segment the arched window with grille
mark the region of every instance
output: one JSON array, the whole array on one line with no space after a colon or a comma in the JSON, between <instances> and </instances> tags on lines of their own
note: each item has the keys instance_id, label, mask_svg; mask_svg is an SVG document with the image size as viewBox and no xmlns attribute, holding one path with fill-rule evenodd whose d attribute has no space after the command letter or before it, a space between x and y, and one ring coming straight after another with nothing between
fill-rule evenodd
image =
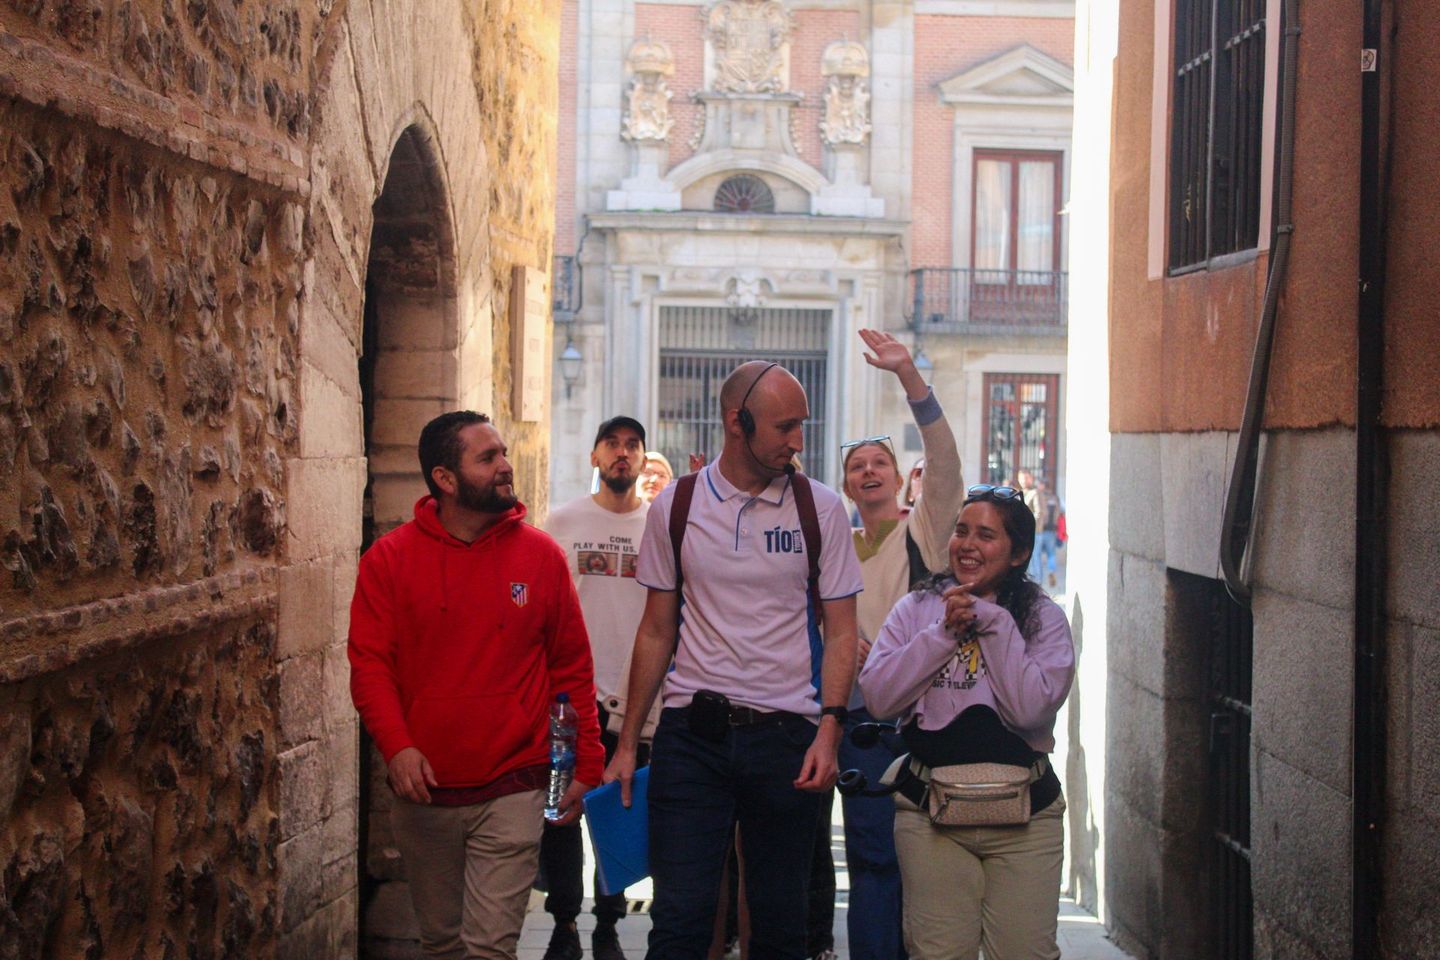
<instances>
[{"instance_id":1,"label":"arched window with grille","mask_svg":"<svg viewBox=\"0 0 1440 960\"><path fill-rule=\"evenodd\" d=\"M713 209L717 212L732 213L775 213L774 195L769 186L760 178L752 175L743 174L730 177L723 181L716 190Z\"/></svg>"}]
</instances>

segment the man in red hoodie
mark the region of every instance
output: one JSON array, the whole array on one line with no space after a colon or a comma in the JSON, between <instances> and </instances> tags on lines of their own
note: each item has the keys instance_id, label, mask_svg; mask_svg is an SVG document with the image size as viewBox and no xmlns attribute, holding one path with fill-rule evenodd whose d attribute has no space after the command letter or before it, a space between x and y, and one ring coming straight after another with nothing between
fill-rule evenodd
<instances>
[{"instance_id":1,"label":"man in red hoodie","mask_svg":"<svg viewBox=\"0 0 1440 960\"><path fill-rule=\"evenodd\" d=\"M404 861L426 956L438 958L514 958L537 861L548 767L548 709L556 694L567 692L580 717L575 778L561 805L562 825L578 818L582 793L599 782L603 766L588 638L564 553L550 537L523 521L526 511L515 495L505 442L486 416L463 410L436 417L421 432L418 459L431 494L417 501L413 519L377 541L362 558L352 606L348 648L353 702L388 766L390 784L397 796L390 820Z\"/></svg>"}]
</instances>

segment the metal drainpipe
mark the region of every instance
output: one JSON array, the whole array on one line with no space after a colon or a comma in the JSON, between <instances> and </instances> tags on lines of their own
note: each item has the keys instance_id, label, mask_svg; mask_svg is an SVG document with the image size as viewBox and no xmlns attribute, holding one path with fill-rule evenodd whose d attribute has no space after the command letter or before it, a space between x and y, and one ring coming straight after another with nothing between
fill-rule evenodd
<instances>
[{"instance_id":1,"label":"metal drainpipe","mask_svg":"<svg viewBox=\"0 0 1440 960\"><path fill-rule=\"evenodd\" d=\"M1382 422L1384 333L1386 151L1383 139L1382 93L1391 49L1382 38L1383 0L1363 0L1363 29L1358 279L1356 429L1356 503L1354 607L1354 686L1352 788L1352 955L1357 960L1381 957L1379 919L1383 898L1383 831L1387 758L1385 665L1386 621L1388 449Z\"/></svg>"},{"instance_id":2,"label":"metal drainpipe","mask_svg":"<svg viewBox=\"0 0 1440 960\"><path fill-rule=\"evenodd\" d=\"M1279 150L1275 207L1275 225L1264 301L1258 329L1237 451L1226 493L1220 549L1222 575L1228 592L1239 604L1249 607L1250 591L1245 565L1252 527L1259 446L1278 303L1286 278L1292 232L1292 209L1296 83L1299 26L1298 0L1284 0L1280 107L1278 139Z\"/></svg>"}]
</instances>

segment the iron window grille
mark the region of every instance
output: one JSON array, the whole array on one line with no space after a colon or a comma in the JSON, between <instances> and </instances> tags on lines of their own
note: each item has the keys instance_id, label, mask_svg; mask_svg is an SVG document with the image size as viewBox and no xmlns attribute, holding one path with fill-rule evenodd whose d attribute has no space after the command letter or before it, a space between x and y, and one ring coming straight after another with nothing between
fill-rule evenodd
<instances>
[{"instance_id":1,"label":"iron window grille","mask_svg":"<svg viewBox=\"0 0 1440 960\"><path fill-rule=\"evenodd\" d=\"M713 209L718 212L731 213L775 213L774 195L769 186L760 178L750 175L739 175L728 178L720 184L716 191Z\"/></svg>"},{"instance_id":2,"label":"iron window grille","mask_svg":"<svg viewBox=\"0 0 1440 960\"><path fill-rule=\"evenodd\" d=\"M1169 264L1172 274L1204 267L1212 258L1256 247L1258 241L1265 76L1265 24L1267 0L1175 0L1175 71L1172 91Z\"/></svg>"},{"instance_id":3,"label":"iron window grille","mask_svg":"<svg viewBox=\"0 0 1440 960\"><path fill-rule=\"evenodd\" d=\"M1055 446L1059 435L1059 375L986 373L983 382L987 402L985 412L986 430L982 437L981 470L983 482L995 484L1015 484L1019 470L1026 470L1052 490L1057 490L1057 459Z\"/></svg>"}]
</instances>

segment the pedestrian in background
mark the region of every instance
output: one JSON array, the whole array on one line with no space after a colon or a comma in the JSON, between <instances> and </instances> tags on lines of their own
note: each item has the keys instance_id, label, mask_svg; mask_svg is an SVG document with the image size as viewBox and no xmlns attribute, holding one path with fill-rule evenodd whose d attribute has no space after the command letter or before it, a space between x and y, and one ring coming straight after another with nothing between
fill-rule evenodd
<instances>
[{"instance_id":1,"label":"pedestrian in background","mask_svg":"<svg viewBox=\"0 0 1440 960\"><path fill-rule=\"evenodd\" d=\"M1040 583L1042 575L1040 533L1044 529L1047 518L1046 501L1034 475L1030 470L1022 469L1017 472L1016 479L1026 507L1030 510L1034 518L1036 535L1026 573L1033 582Z\"/></svg>"},{"instance_id":2,"label":"pedestrian in background","mask_svg":"<svg viewBox=\"0 0 1440 960\"><path fill-rule=\"evenodd\" d=\"M486 415L466 411L443 414L425 426L418 441L420 466L430 492L415 504L413 519L378 540L361 558L351 612L348 646L352 698L385 763L395 796L390 825L404 861L423 951L428 958L514 958L537 865L549 764L548 710L556 693L568 692L579 716L575 777L560 803L561 825L578 819L582 794L599 780L604 763L597 726L591 656L578 600L562 552L549 536L524 522L526 510L516 497L506 445Z\"/></svg>"},{"instance_id":3,"label":"pedestrian in background","mask_svg":"<svg viewBox=\"0 0 1440 960\"><path fill-rule=\"evenodd\" d=\"M639 483L639 494L647 503L652 502L659 493L672 482L674 473L669 461L660 451L646 451Z\"/></svg>"},{"instance_id":4,"label":"pedestrian in background","mask_svg":"<svg viewBox=\"0 0 1440 960\"><path fill-rule=\"evenodd\" d=\"M646 456L646 430L638 420L618 415L603 422L597 431L589 460L601 479L599 490L552 510L545 528L565 551L586 623L594 665L600 736L609 762L628 707L628 680L631 650L647 592L636 580L637 562L649 507L636 488ZM583 953L576 923L583 899L583 836L579 822L546 828L541 844L541 862L548 893L544 907L556 923L543 960L579 960ZM593 911L597 922L590 943L594 960L624 960L616 926L628 913L624 891L602 894L597 875ZM654 709L642 730L637 762L642 766L648 759L649 745L658 711Z\"/></svg>"}]
</instances>

